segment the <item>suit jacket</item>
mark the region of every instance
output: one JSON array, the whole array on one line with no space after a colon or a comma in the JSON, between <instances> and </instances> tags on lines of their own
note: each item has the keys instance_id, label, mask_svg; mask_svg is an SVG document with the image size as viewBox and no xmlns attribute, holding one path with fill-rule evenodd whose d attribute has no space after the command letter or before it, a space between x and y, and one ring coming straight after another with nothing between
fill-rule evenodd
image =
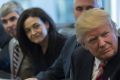
<instances>
[{"instance_id":1,"label":"suit jacket","mask_svg":"<svg viewBox=\"0 0 120 80\"><path fill-rule=\"evenodd\" d=\"M82 48L78 48L74 53L71 60L73 61L71 61L72 65L72 72L73 80L91 80L92 78L92 74L94 61L94 57L90 54L90 52L86 50L81 47ZM120 80L120 75L119 77L120 73L120 47L118 47L118 51L116 55L111 58L106 65L104 71L103 76L103 80ZM118 45L120 45L120 38L119 41Z\"/></svg>"},{"instance_id":2,"label":"suit jacket","mask_svg":"<svg viewBox=\"0 0 120 80\"><path fill-rule=\"evenodd\" d=\"M8 48L9 42L11 38L8 34L6 34L3 27L1 23L1 19L0 22L0 78L10 78L9 74L10 76L10 61Z\"/></svg>"},{"instance_id":3,"label":"suit jacket","mask_svg":"<svg viewBox=\"0 0 120 80\"><path fill-rule=\"evenodd\" d=\"M74 36L69 39L67 41L65 45L62 50L60 55L49 69L45 72L40 72L37 76L38 79L41 80L58 80L65 79L66 80L70 78L70 62L71 56L74 50L77 46L77 44L76 37Z\"/></svg>"},{"instance_id":4,"label":"suit jacket","mask_svg":"<svg viewBox=\"0 0 120 80\"><path fill-rule=\"evenodd\" d=\"M10 63L9 52L8 48L9 44L9 41L7 41L2 48L0 52L0 70L4 71L8 73L10 73Z\"/></svg>"},{"instance_id":5,"label":"suit jacket","mask_svg":"<svg viewBox=\"0 0 120 80\"><path fill-rule=\"evenodd\" d=\"M10 60L9 56L8 45L10 43L7 43L0 52L0 78L10 78Z\"/></svg>"},{"instance_id":6,"label":"suit jacket","mask_svg":"<svg viewBox=\"0 0 120 80\"><path fill-rule=\"evenodd\" d=\"M11 78L11 77L10 73L6 73L5 71L0 70L0 80L3 80L1 79L6 80L12 79Z\"/></svg>"}]
</instances>

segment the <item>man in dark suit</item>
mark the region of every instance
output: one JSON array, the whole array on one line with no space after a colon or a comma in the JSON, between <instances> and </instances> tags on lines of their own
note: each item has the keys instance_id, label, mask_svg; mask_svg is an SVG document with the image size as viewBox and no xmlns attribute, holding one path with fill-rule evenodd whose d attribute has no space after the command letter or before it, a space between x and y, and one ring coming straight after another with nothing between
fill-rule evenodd
<instances>
[{"instance_id":1,"label":"man in dark suit","mask_svg":"<svg viewBox=\"0 0 120 80\"><path fill-rule=\"evenodd\" d=\"M10 39L11 39L9 35L6 34L1 23L1 20L0 23L0 78L10 78L10 74L9 76L10 72L10 60L9 55L8 46Z\"/></svg>"},{"instance_id":2,"label":"man in dark suit","mask_svg":"<svg viewBox=\"0 0 120 80\"><path fill-rule=\"evenodd\" d=\"M91 8L96 8L94 7L101 8L102 8L101 5L98 4L97 0L73 0L74 2L74 6L73 4L74 8L73 7L74 11L75 21L77 19L79 15L81 15L82 12ZM58 32L68 37L72 36L70 35L75 35L74 23L70 23L72 24L67 24L62 26L62 27L58 29Z\"/></svg>"},{"instance_id":3,"label":"man in dark suit","mask_svg":"<svg viewBox=\"0 0 120 80\"><path fill-rule=\"evenodd\" d=\"M80 42L80 43L82 47L76 50L72 57L72 70L73 80L98 80L99 77L99 80L120 80L120 76L118 76L120 73L120 39L118 36L117 30L116 27L108 14L103 10L96 8L95 8L84 12L78 19L76 23L76 31L77 41ZM102 63L102 66L98 66L101 65ZM104 68L103 66L104 63Z\"/></svg>"},{"instance_id":4,"label":"man in dark suit","mask_svg":"<svg viewBox=\"0 0 120 80\"><path fill-rule=\"evenodd\" d=\"M76 40L76 36L73 36L69 39L68 39L65 45L62 50L60 55L51 67L45 72L40 72L37 76L38 79L41 80L60 80L66 78L64 79L69 79L70 77L70 62L71 56L75 48L77 48L79 45Z\"/></svg>"},{"instance_id":5,"label":"man in dark suit","mask_svg":"<svg viewBox=\"0 0 120 80\"><path fill-rule=\"evenodd\" d=\"M38 80L36 79L41 80L59 80L63 79L67 80L70 79L71 75L70 77L70 64L71 56L73 52L79 45L76 40L76 36L75 35L70 38L68 40L63 48L59 57L58 58L49 69L45 72L41 72L37 75L37 79L35 78L29 78L25 80ZM96 0L74 0L74 12L75 18L76 20L78 16L81 15L82 12L89 9L96 7L99 7Z\"/></svg>"},{"instance_id":6,"label":"man in dark suit","mask_svg":"<svg viewBox=\"0 0 120 80\"><path fill-rule=\"evenodd\" d=\"M4 29L7 34L12 37L9 41L8 44L8 46L6 52L8 49L10 60L9 59L10 63L9 67L10 65L11 74L11 78L13 79L17 78L17 73L18 75L19 71L21 65L20 65L23 61L22 62L23 58L23 55L21 51L20 52L20 47L19 50L17 46L19 45L17 40L16 39L16 31L17 21L20 15L23 11L23 9L21 5L17 2L13 1L9 1L3 4L2 5L0 9L0 19L2 23Z\"/></svg>"}]
</instances>

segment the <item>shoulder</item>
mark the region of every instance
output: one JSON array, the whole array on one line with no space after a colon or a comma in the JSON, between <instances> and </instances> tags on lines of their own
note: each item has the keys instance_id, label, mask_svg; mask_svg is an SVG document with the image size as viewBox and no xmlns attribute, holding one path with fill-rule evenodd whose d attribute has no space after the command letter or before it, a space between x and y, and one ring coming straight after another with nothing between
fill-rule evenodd
<instances>
[{"instance_id":1,"label":"shoulder","mask_svg":"<svg viewBox=\"0 0 120 80\"><path fill-rule=\"evenodd\" d=\"M15 45L19 45L17 40L14 38L12 38L9 43L9 50L10 52L14 50L13 49L17 46Z\"/></svg>"},{"instance_id":2,"label":"shoulder","mask_svg":"<svg viewBox=\"0 0 120 80\"><path fill-rule=\"evenodd\" d=\"M73 53L72 58L72 60L76 61L80 62L78 61L83 61L88 59L92 59L93 57L89 51L80 46L81 47L76 48Z\"/></svg>"},{"instance_id":3,"label":"shoulder","mask_svg":"<svg viewBox=\"0 0 120 80\"><path fill-rule=\"evenodd\" d=\"M63 44L65 43L67 38L64 36L58 33L56 36L56 41L58 44L62 43L60 44L64 43Z\"/></svg>"},{"instance_id":4,"label":"shoulder","mask_svg":"<svg viewBox=\"0 0 120 80\"><path fill-rule=\"evenodd\" d=\"M76 37L77 36L73 35L72 36L67 38L66 43L66 44L70 44L71 45L73 43L77 43Z\"/></svg>"},{"instance_id":5,"label":"shoulder","mask_svg":"<svg viewBox=\"0 0 120 80\"><path fill-rule=\"evenodd\" d=\"M77 43L76 38L77 37L73 36L67 39L61 52L62 53L65 55L67 55L63 53L69 53L67 54L73 53L74 49L75 50Z\"/></svg>"},{"instance_id":6,"label":"shoulder","mask_svg":"<svg viewBox=\"0 0 120 80\"><path fill-rule=\"evenodd\" d=\"M58 38L56 39L66 40L68 38L63 35L58 33L57 33L56 37Z\"/></svg>"}]
</instances>

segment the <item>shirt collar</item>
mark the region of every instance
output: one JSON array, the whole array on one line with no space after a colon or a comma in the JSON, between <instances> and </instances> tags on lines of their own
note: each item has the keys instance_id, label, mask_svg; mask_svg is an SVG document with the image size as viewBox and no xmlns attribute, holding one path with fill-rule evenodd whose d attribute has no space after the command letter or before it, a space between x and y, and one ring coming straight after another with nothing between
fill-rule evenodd
<instances>
[{"instance_id":1,"label":"shirt collar","mask_svg":"<svg viewBox=\"0 0 120 80\"><path fill-rule=\"evenodd\" d=\"M95 64L96 68L98 68L100 63L102 62L97 58L95 56Z\"/></svg>"}]
</instances>

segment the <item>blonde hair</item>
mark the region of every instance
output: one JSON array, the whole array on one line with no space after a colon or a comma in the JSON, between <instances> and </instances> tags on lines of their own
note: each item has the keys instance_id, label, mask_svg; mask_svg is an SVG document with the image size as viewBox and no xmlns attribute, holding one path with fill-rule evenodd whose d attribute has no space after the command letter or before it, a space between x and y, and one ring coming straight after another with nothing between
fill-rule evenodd
<instances>
[{"instance_id":1,"label":"blonde hair","mask_svg":"<svg viewBox=\"0 0 120 80\"><path fill-rule=\"evenodd\" d=\"M91 9L84 12L78 17L78 20L77 20L75 25L76 33L77 40L81 41L82 37L83 35L84 37L84 34L92 29L96 28L105 23L106 22L108 22L109 23L111 27L113 27L112 24L110 17L107 13L107 12L104 11L104 10L96 8L92 9Z\"/></svg>"}]
</instances>

